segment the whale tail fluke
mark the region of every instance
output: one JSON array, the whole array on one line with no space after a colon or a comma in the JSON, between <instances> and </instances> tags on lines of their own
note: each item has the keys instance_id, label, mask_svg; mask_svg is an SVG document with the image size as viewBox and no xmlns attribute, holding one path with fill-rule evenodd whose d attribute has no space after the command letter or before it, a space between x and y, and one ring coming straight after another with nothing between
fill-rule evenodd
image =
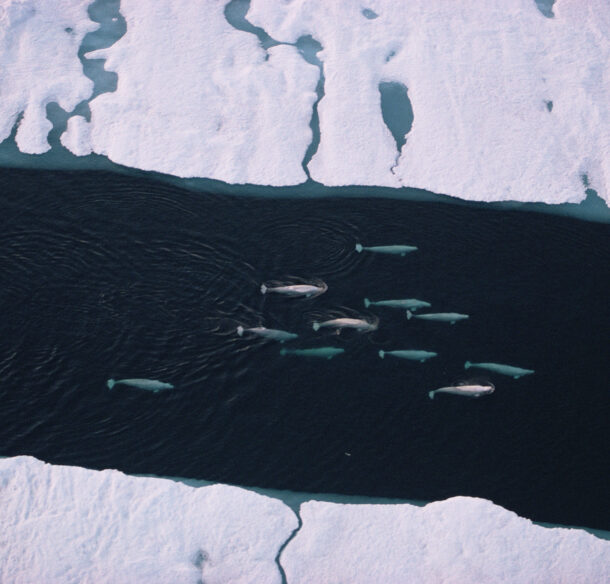
<instances>
[{"instance_id":1,"label":"whale tail fluke","mask_svg":"<svg viewBox=\"0 0 610 584\"><path fill-rule=\"evenodd\" d=\"M408 311L407 309L406 314L408 320L412 318L413 317L413 313L409 310Z\"/></svg>"},{"instance_id":2,"label":"whale tail fluke","mask_svg":"<svg viewBox=\"0 0 610 584\"><path fill-rule=\"evenodd\" d=\"M268 290L267 286L263 283L260 287L260 290L262 294L266 294L267 290Z\"/></svg>"},{"instance_id":3,"label":"whale tail fluke","mask_svg":"<svg viewBox=\"0 0 610 584\"><path fill-rule=\"evenodd\" d=\"M364 304L365 308L367 308L371 305L371 301L368 298L364 298Z\"/></svg>"},{"instance_id":4,"label":"whale tail fluke","mask_svg":"<svg viewBox=\"0 0 610 584\"><path fill-rule=\"evenodd\" d=\"M359 243L358 242L355 246L355 251L359 253L363 251L363 246Z\"/></svg>"},{"instance_id":5,"label":"whale tail fluke","mask_svg":"<svg viewBox=\"0 0 610 584\"><path fill-rule=\"evenodd\" d=\"M465 370L466 369L469 369L472 365L473 364L469 361L466 361L464 365Z\"/></svg>"},{"instance_id":6,"label":"whale tail fluke","mask_svg":"<svg viewBox=\"0 0 610 584\"><path fill-rule=\"evenodd\" d=\"M381 359L384 359L385 353L385 351L381 350L379 350L378 354Z\"/></svg>"},{"instance_id":7,"label":"whale tail fluke","mask_svg":"<svg viewBox=\"0 0 610 584\"><path fill-rule=\"evenodd\" d=\"M320 323L316 321L314 321L312 327L314 331L318 331L320 328Z\"/></svg>"},{"instance_id":8,"label":"whale tail fluke","mask_svg":"<svg viewBox=\"0 0 610 584\"><path fill-rule=\"evenodd\" d=\"M243 336L244 330L244 329L241 325L239 326L238 326L236 331L239 336Z\"/></svg>"},{"instance_id":9,"label":"whale tail fluke","mask_svg":"<svg viewBox=\"0 0 610 584\"><path fill-rule=\"evenodd\" d=\"M430 391L428 394L428 395L430 399L434 399L435 391Z\"/></svg>"},{"instance_id":10,"label":"whale tail fluke","mask_svg":"<svg viewBox=\"0 0 610 584\"><path fill-rule=\"evenodd\" d=\"M117 382L113 379L109 379L107 382L107 386L109 390L112 390L116 383Z\"/></svg>"}]
</instances>

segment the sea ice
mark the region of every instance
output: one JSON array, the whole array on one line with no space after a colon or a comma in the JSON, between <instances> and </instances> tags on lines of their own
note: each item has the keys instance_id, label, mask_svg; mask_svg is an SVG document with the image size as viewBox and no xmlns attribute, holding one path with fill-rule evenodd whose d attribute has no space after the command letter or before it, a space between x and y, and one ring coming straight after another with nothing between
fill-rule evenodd
<instances>
[{"instance_id":1,"label":"sea ice","mask_svg":"<svg viewBox=\"0 0 610 584\"><path fill-rule=\"evenodd\" d=\"M110 583L140 582L165 584L169 582L244 583L281 583L281 574L275 559L281 546L297 526L296 515L280 501L240 488L222 485L194 488L166 479L127 476L115 470L97 471L74 467L48 465L30 457L16 457L0 461L0 582L10 583L31 582L67 584L81 582Z\"/></svg>"},{"instance_id":2,"label":"sea ice","mask_svg":"<svg viewBox=\"0 0 610 584\"><path fill-rule=\"evenodd\" d=\"M78 155L92 151L107 155L112 161L128 166L186 177L205 177L232 183L248 183L280 186L300 183L308 178L301 164L312 137L310 122L319 70L302 59L295 46L276 46L264 51L254 35L236 30L225 19L223 1L163 1L143 4L140 0L122 0L120 8L127 25L127 33L111 47L88 53L86 58L106 58L105 68L118 74L117 91L103 94L90 101L91 121L87 131L84 118L71 124L61 142Z\"/></svg>"},{"instance_id":3,"label":"sea ice","mask_svg":"<svg viewBox=\"0 0 610 584\"><path fill-rule=\"evenodd\" d=\"M301 504L300 513L303 525L283 551L280 560L290 584L318 582L347 582L351 584L381 582L397 584L416 582L454 584L473 582L480 584L551 582L555 584L585 584L610 581L610 543L580 530L563 528L550 529L534 525L529 521L486 500L466 497L458 497L420 507L407 504L393 505L350 505L312 501Z\"/></svg>"},{"instance_id":4,"label":"sea ice","mask_svg":"<svg viewBox=\"0 0 610 584\"><path fill-rule=\"evenodd\" d=\"M65 111L72 111L79 102L90 97L93 89L93 82L83 75L81 62L78 57L78 51L85 34L99 27L88 18L87 10L90 0L39 1L35 0L4 0L0 5L0 109L0 143L9 136L21 113L22 115L16 135L17 145L22 152L33 154L43 153L50 148L46 137L53 125L47 118L46 105L56 101Z\"/></svg>"},{"instance_id":5,"label":"sea ice","mask_svg":"<svg viewBox=\"0 0 610 584\"><path fill-rule=\"evenodd\" d=\"M607 203L610 199L610 13L606 0L593 0L584 5L578 0L563 0L554 6L554 18L544 17L533 0L477 0L459 6L443 1L417 0L401 3L390 0L373 0L364 5L378 17L368 19L358 3L321 3L311 0L287 3L279 0L253 0L246 18L279 41L290 42L309 34L324 46L318 56L325 66L325 94L319 105L321 143L308 168L313 179L327 185L371 184L415 187L472 200L501 201L577 202L585 198L583 176ZM406 86L415 120L397 160L396 146L382 120L379 85L388 81Z\"/></svg>"}]
</instances>

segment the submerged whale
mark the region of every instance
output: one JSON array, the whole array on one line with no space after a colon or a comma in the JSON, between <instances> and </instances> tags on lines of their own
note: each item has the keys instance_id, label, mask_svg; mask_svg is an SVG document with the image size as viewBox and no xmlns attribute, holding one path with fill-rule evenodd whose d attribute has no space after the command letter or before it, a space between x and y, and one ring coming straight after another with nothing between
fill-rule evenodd
<instances>
[{"instance_id":1,"label":"submerged whale","mask_svg":"<svg viewBox=\"0 0 610 584\"><path fill-rule=\"evenodd\" d=\"M446 393L474 397L478 397L493 393L495 389L494 385L490 383L482 384L473 384L465 383L460 385L443 387L429 392L428 394L430 399L434 399L434 395L437 393Z\"/></svg>"},{"instance_id":2,"label":"submerged whale","mask_svg":"<svg viewBox=\"0 0 610 584\"><path fill-rule=\"evenodd\" d=\"M416 299L393 299L376 301L372 301L365 297L364 301L364 305L367 309L370 306L378 306L403 309L407 309L414 311L420 308L427 308L431 306L430 303Z\"/></svg>"},{"instance_id":3,"label":"submerged whale","mask_svg":"<svg viewBox=\"0 0 610 584\"><path fill-rule=\"evenodd\" d=\"M404 245L397 245L375 246L367 247L357 243L355 246L355 250L360 254L363 250L367 251L386 254L404 256L408 253L413 252L418 250L418 248L414 246Z\"/></svg>"},{"instance_id":4,"label":"submerged whale","mask_svg":"<svg viewBox=\"0 0 610 584\"><path fill-rule=\"evenodd\" d=\"M494 363L471 363L470 361L466 361L464 365L465 370L471 367L479 368L505 375L510 376L517 379L525 375L536 373L534 372L536 371L513 366Z\"/></svg>"},{"instance_id":5,"label":"submerged whale","mask_svg":"<svg viewBox=\"0 0 610 584\"><path fill-rule=\"evenodd\" d=\"M464 320L469 318L469 315L457 313L449 312L451 313L438 313L416 314L418 315L413 314L411 310L407 310L407 319L415 318L425 320L443 322L448 322L453 325L456 322L460 320Z\"/></svg>"},{"instance_id":6,"label":"submerged whale","mask_svg":"<svg viewBox=\"0 0 610 584\"><path fill-rule=\"evenodd\" d=\"M329 288L323 281L320 285L308 284L281 285L277 286L268 286L263 283L260 288L261 294L276 293L292 297L315 297L325 292Z\"/></svg>"},{"instance_id":7,"label":"submerged whale","mask_svg":"<svg viewBox=\"0 0 610 584\"><path fill-rule=\"evenodd\" d=\"M383 359L385 355L389 355L405 359L418 361L423 362L438 355L436 352L432 352L420 350L400 350L386 351L380 350L378 353L379 357Z\"/></svg>"},{"instance_id":8,"label":"submerged whale","mask_svg":"<svg viewBox=\"0 0 610 584\"><path fill-rule=\"evenodd\" d=\"M133 378L134 379L122 379L118 380L110 379L107 382L108 389L112 390L115 385L121 384L140 389L151 391L156 393L157 392L172 389L175 387L170 383L166 383L157 380Z\"/></svg>"},{"instance_id":9,"label":"submerged whale","mask_svg":"<svg viewBox=\"0 0 610 584\"><path fill-rule=\"evenodd\" d=\"M361 332L368 332L376 330L378 327L378 321L370 322L364 319L348 318L338 318L321 322L315 321L312 326L313 330L317 331L321 328L335 328L339 330L345 328L349 328L357 330Z\"/></svg>"},{"instance_id":10,"label":"submerged whale","mask_svg":"<svg viewBox=\"0 0 610 584\"><path fill-rule=\"evenodd\" d=\"M279 341L281 343L298 338L298 334L292 333L277 329L271 329L264 327L245 328L241 326L237 326L237 334L242 337L245 332L268 339Z\"/></svg>"},{"instance_id":11,"label":"submerged whale","mask_svg":"<svg viewBox=\"0 0 610 584\"><path fill-rule=\"evenodd\" d=\"M330 359L344 352L344 348L328 347L324 347L304 349L290 349L282 348L280 351L280 355L290 355L308 357L323 358Z\"/></svg>"}]
</instances>

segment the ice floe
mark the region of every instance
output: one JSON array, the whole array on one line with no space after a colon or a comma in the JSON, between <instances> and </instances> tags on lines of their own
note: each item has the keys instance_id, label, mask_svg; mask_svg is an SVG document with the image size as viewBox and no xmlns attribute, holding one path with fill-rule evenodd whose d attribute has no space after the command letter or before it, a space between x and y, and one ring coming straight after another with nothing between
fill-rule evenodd
<instances>
[{"instance_id":1,"label":"ice floe","mask_svg":"<svg viewBox=\"0 0 610 584\"><path fill-rule=\"evenodd\" d=\"M610 581L610 543L579 529L541 527L484 499L458 497L421 506L409 504L350 504L312 500L305 494L272 492L286 502L245 489L218 484L196 487L161 478L128 476L116 470L95 471L82 468L50 465L26 456L0 459L0 582L93 582L100 583L133 582L280 583L284 571L288 584L319 582L383 582L504 583L547 582L571 584ZM294 511L300 510L301 526Z\"/></svg>"},{"instance_id":2,"label":"ice floe","mask_svg":"<svg viewBox=\"0 0 610 584\"><path fill-rule=\"evenodd\" d=\"M52 583L86 582L107 583L140 582L165 584L169 582L244 583L281 583L281 574L275 559L279 549L298 525L296 515L280 501L236 487L217 485L195 488L165 479L126 476L115 470L97 471L74 467L47 465L29 456L0 460L0 582L31 582Z\"/></svg>"},{"instance_id":3,"label":"ice floe","mask_svg":"<svg viewBox=\"0 0 610 584\"><path fill-rule=\"evenodd\" d=\"M457 497L421 507L406 504L396 505L349 505L312 501L301 504L300 512L303 525L282 553L281 560L289 584L320 582L348 582L352 584L378 582L406 583L415 582L458 584L470 582L481 584L547 582L571 584L609 581L610 575L610 542L601 540L583 531L563 528L549 529L534 525L529 521L486 500L466 497Z\"/></svg>"},{"instance_id":4,"label":"ice floe","mask_svg":"<svg viewBox=\"0 0 610 584\"><path fill-rule=\"evenodd\" d=\"M78 52L85 35L99 27L88 18L87 10L90 0L43 1L35 0L6 0L0 4L0 143L10 135L17 120L22 115L16 135L16 142L22 153L39 154L50 149L46 136L53 126L47 117L46 105L55 101L66 111L71 112L77 104L91 96L94 83L83 74Z\"/></svg>"}]
</instances>

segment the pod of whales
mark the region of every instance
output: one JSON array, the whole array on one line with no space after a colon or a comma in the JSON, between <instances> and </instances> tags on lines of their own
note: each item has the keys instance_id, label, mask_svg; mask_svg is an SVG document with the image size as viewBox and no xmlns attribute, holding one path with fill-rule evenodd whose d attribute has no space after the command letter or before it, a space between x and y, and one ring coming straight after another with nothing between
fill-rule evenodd
<instances>
[{"instance_id":1,"label":"pod of whales","mask_svg":"<svg viewBox=\"0 0 610 584\"><path fill-rule=\"evenodd\" d=\"M304 349L290 349L282 348L280 351L280 355L290 355L306 357L323 358L330 359L344 352L344 348L328 347L324 347Z\"/></svg>"},{"instance_id":2,"label":"pod of whales","mask_svg":"<svg viewBox=\"0 0 610 584\"><path fill-rule=\"evenodd\" d=\"M312 326L313 330L317 331L321 328L334 328L338 329L349 328L357 330L361 332L369 332L378 329L378 321L370 322L364 319L348 318L337 318L330 320L321 322L315 321Z\"/></svg>"},{"instance_id":3,"label":"pod of whales","mask_svg":"<svg viewBox=\"0 0 610 584\"><path fill-rule=\"evenodd\" d=\"M505 375L510 376L517 379L525 375L536 373L534 372L536 371L513 366L494 363L471 363L470 361L466 361L464 365L465 370L472 367L479 368Z\"/></svg>"},{"instance_id":4,"label":"pod of whales","mask_svg":"<svg viewBox=\"0 0 610 584\"><path fill-rule=\"evenodd\" d=\"M415 318L425 320L443 322L448 322L453 325L456 322L460 320L464 320L469 318L469 315L457 313L449 312L451 313L437 313L417 314L413 314L411 310L407 310L407 319Z\"/></svg>"},{"instance_id":5,"label":"pod of whales","mask_svg":"<svg viewBox=\"0 0 610 584\"><path fill-rule=\"evenodd\" d=\"M465 383L463 384L459 384L455 386L448 386L439 388L428 393L430 399L434 399L434 395L437 393L446 393L471 397L478 397L493 393L495 389L494 385L490 383L484 384L473 384Z\"/></svg>"},{"instance_id":6,"label":"pod of whales","mask_svg":"<svg viewBox=\"0 0 610 584\"><path fill-rule=\"evenodd\" d=\"M278 341L281 343L298 338L298 334L276 329L271 329L264 327L245 328L241 326L238 326L236 331L239 336L243 336L246 332L264 338Z\"/></svg>"},{"instance_id":7,"label":"pod of whales","mask_svg":"<svg viewBox=\"0 0 610 584\"><path fill-rule=\"evenodd\" d=\"M386 351L380 350L378 353L379 357L383 359L385 355L389 355L404 359L413 360L424 362L428 359L435 357L438 353L434 352L419 350L400 350Z\"/></svg>"},{"instance_id":8,"label":"pod of whales","mask_svg":"<svg viewBox=\"0 0 610 584\"><path fill-rule=\"evenodd\" d=\"M408 253L412 252L417 251L418 248L414 246L404 245L397 245L375 246L367 247L358 243L355 245L355 249L359 254L363 251L368 251L376 253L405 256Z\"/></svg>"},{"instance_id":9,"label":"pod of whales","mask_svg":"<svg viewBox=\"0 0 610 584\"><path fill-rule=\"evenodd\" d=\"M132 378L134 379L122 379L118 380L110 379L107 382L107 386L109 390L112 390L115 386L120 384L140 389L151 391L156 393L157 392L165 390L173 389L174 387L171 383L167 383L156 380L148 379Z\"/></svg>"},{"instance_id":10,"label":"pod of whales","mask_svg":"<svg viewBox=\"0 0 610 584\"><path fill-rule=\"evenodd\" d=\"M269 286L263 283L260 288L261 294L276 293L291 297L314 297L324 293L329 287L323 282L318 285L312 284L301 284Z\"/></svg>"},{"instance_id":11,"label":"pod of whales","mask_svg":"<svg viewBox=\"0 0 610 584\"><path fill-rule=\"evenodd\" d=\"M403 309L407 309L414 311L420 308L427 308L431 306L430 303L416 299L393 299L376 301L372 301L365 297L364 301L364 305L367 309L370 306L378 306Z\"/></svg>"}]
</instances>

